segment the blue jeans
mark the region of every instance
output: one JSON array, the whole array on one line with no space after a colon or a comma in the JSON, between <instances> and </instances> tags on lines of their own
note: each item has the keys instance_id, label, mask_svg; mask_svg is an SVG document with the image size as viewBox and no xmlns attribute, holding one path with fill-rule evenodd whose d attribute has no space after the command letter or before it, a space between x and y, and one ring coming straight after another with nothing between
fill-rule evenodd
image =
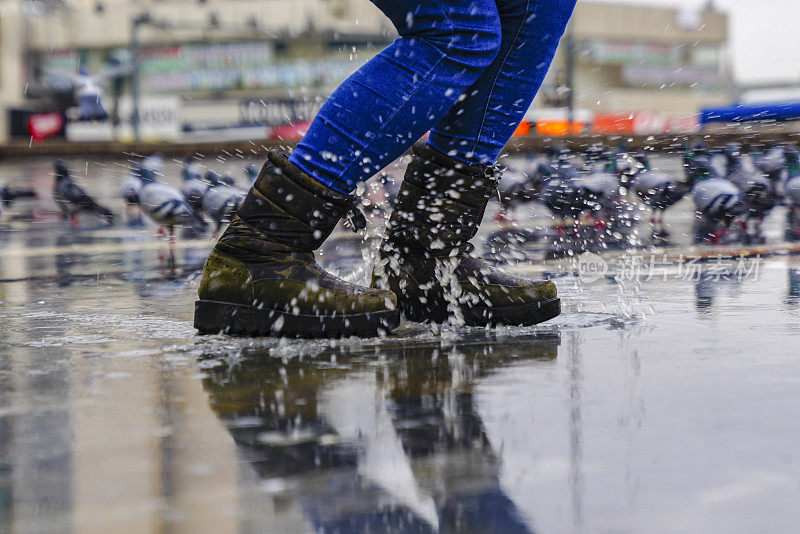
<instances>
[{"instance_id":1,"label":"blue jeans","mask_svg":"<svg viewBox=\"0 0 800 534\"><path fill-rule=\"evenodd\" d=\"M432 133L428 141L433 148L469 163L493 163L523 117L540 86L577 0L371 0L390 19L400 37L346 80L329 98L289 159L308 174L335 189L347 193L401 155L429 129Z\"/></svg>"}]
</instances>

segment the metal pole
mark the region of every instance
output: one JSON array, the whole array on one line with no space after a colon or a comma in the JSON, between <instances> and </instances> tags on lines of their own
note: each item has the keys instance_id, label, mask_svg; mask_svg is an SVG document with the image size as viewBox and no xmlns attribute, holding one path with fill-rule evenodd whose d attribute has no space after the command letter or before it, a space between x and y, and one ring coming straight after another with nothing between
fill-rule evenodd
<instances>
[{"instance_id":1,"label":"metal pole","mask_svg":"<svg viewBox=\"0 0 800 534\"><path fill-rule=\"evenodd\" d=\"M565 57L566 83L568 89L567 98L567 118L569 133L572 134L572 129L574 121L574 93L575 50L574 41L571 29L568 28L565 37L566 59Z\"/></svg>"},{"instance_id":2,"label":"metal pole","mask_svg":"<svg viewBox=\"0 0 800 534\"><path fill-rule=\"evenodd\" d=\"M135 141L140 142L140 118L139 114L140 104L140 72L139 49L138 34L139 26L146 21L145 16L141 15L131 20L131 28L130 51L132 66L131 78L133 107L131 118Z\"/></svg>"}]
</instances>

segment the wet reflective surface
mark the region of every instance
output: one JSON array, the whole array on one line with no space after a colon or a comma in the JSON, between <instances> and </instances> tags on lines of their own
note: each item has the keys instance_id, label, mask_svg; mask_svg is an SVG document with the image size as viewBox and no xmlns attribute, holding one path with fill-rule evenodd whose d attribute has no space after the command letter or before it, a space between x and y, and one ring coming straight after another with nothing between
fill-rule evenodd
<instances>
[{"instance_id":1,"label":"wet reflective surface","mask_svg":"<svg viewBox=\"0 0 800 534\"><path fill-rule=\"evenodd\" d=\"M558 319L533 328L472 329L405 324L388 339L303 341L196 336L191 324L197 272L211 244L209 236L180 240L172 247L155 239L153 228L100 227L87 218L77 231L54 219L45 199L6 212L0 241L0 531L21 532L739 532L796 532L800 521L800 351L800 258L784 255L766 256L742 278L709 270L689 277L675 260L689 250L680 228L692 220L676 206L671 262L655 275L629 276L609 258L609 275L591 283L576 276L574 261L528 261L512 265L513 272L555 276L566 308ZM323 252L327 265L358 278L366 275L361 242L341 234ZM97 187L113 200L116 184L97 181ZM36 221L14 217L36 209ZM487 222L482 236L498 229Z\"/></svg>"}]
</instances>

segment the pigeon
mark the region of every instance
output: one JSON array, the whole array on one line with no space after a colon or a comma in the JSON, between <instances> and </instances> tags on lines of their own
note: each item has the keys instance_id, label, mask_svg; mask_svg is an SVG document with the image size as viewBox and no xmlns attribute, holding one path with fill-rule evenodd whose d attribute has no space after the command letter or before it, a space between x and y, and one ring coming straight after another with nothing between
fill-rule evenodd
<instances>
[{"instance_id":1,"label":"pigeon","mask_svg":"<svg viewBox=\"0 0 800 534\"><path fill-rule=\"evenodd\" d=\"M760 157L754 160L754 164L760 171L766 175L767 179L775 185L780 181L785 170L785 156L784 147L778 146L774 146L768 150Z\"/></svg>"},{"instance_id":2,"label":"pigeon","mask_svg":"<svg viewBox=\"0 0 800 534\"><path fill-rule=\"evenodd\" d=\"M136 206L139 202L139 191L141 187L141 183L140 176L142 171L140 165L136 165L129 176L124 180L120 190L120 195L127 206Z\"/></svg>"},{"instance_id":3,"label":"pigeon","mask_svg":"<svg viewBox=\"0 0 800 534\"><path fill-rule=\"evenodd\" d=\"M695 176L691 174L687 180L677 180L657 170L652 169L648 158L644 155L639 155L635 158L643 167L633 175L631 183L631 190L641 199L643 203L651 208L653 212L652 222L656 233L666 236L667 232L663 227L664 212L683 198L693 189Z\"/></svg>"},{"instance_id":4,"label":"pigeon","mask_svg":"<svg viewBox=\"0 0 800 534\"><path fill-rule=\"evenodd\" d=\"M567 154L562 151L548 162L538 162L535 169L529 173L537 183L536 188L539 192L537 197L554 216L561 219L570 218L577 219L579 215L589 207L586 196L587 192L578 184L579 172L569 161Z\"/></svg>"},{"instance_id":5,"label":"pigeon","mask_svg":"<svg viewBox=\"0 0 800 534\"><path fill-rule=\"evenodd\" d=\"M133 66L129 63L124 65L118 65L99 73L92 75L84 68L79 68L77 73L54 68L46 68L46 73L49 77L59 80L60 84L67 84L73 91L77 106L75 119L79 121L104 121L110 117L103 105L104 95L103 86L109 81L122 78L131 72Z\"/></svg>"},{"instance_id":6,"label":"pigeon","mask_svg":"<svg viewBox=\"0 0 800 534\"><path fill-rule=\"evenodd\" d=\"M5 208L11 205L16 200L28 198L36 198L36 193L32 190L16 190L7 185L5 186L0 186L0 213L2 213L2 208Z\"/></svg>"},{"instance_id":7,"label":"pigeon","mask_svg":"<svg viewBox=\"0 0 800 534\"><path fill-rule=\"evenodd\" d=\"M78 185L73 182L68 169L63 161L57 161L54 166L56 178L54 186L54 197L63 214L70 219L73 227L77 227L79 213L83 212L92 213L105 220L109 225L113 223L115 217L112 211L98 203Z\"/></svg>"},{"instance_id":8,"label":"pigeon","mask_svg":"<svg viewBox=\"0 0 800 534\"><path fill-rule=\"evenodd\" d=\"M585 168L581 170L570 162L568 153L562 150L556 156L549 166L539 167L538 173L549 178L544 181L540 190L540 196L546 207L558 217L568 216L576 219L585 211L591 212L594 217L600 220L611 216L613 204L620 196L619 178L613 173L613 166L605 153L596 147L588 151Z\"/></svg>"},{"instance_id":9,"label":"pigeon","mask_svg":"<svg viewBox=\"0 0 800 534\"><path fill-rule=\"evenodd\" d=\"M759 221L764 219L777 203L774 186L761 171L749 169L745 164L741 149L738 145L732 144L727 146L723 153L726 163L726 171L725 178L736 186L742 193L742 199L747 207L747 218Z\"/></svg>"},{"instance_id":10,"label":"pigeon","mask_svg":"<svg viewBox=\"0 0 800 534\"><path fill-rule=\"evenodd\" d=\"M236 186L236 181L234 177L229 174L225 174L219 178L219 181L223 184L230 186Z\"/></svg>"},{"instance_id":11,"label":"pigeon","mask_svg":"<svg viewBox=\"0 0 800 534\"><path fill-rule=\"evenodd\" d=\"M585 198L589 208L593 211L601 213L608 212L610 207L620 196L620 183L618 177L614 174L605 170L599 170L586 175L581 175L575 178L574 182L577 186L585 191Z\"/></svg>"},{"instance_id":12,"label":"pigeon","mask_svg":"<svg viewBox=\"0 0 800 534\"><path fill-rule=\"evenodd\" d=\"M200 229L205 229L205 223L203 219L178 190L157 180L155 175L149 172L144 172L141 177L141 186L139 192L139 205L143 212L163 229L167 230L169 235L174 236L174 226L185 226Z\"/></svg>"},{"instance_id":13,"label":"pigeon","mask_svg":"<svg viewBox=\"0 0 800 534\"><path fill-rule=\"evenodd\" d=\"M783 187L784 196L788 205L787 221L788 223L787 236L793 240L800 239L800 151L795 147L785 147L784 153L786 168L786 177Z\"/></svg>"},{"instance_id":14,"label":"pigeon","mask_svg":"<svg viewBox=\"0 0 800 534\"><path fill-rule=\"evenodd\" d=\"M139 191L141 187L141 181L140 177L142 172L141 164L136 164L128 177L124 180L120 190L120 195L124 201L126 220L130 226L139 226L143 224L141 212L138 206L139 202Z\"/></svg>"},{"instance_id":15,"label":"pigeon","mask_svg":"<svg viewBox=\"0 0 800 534\"><path fill-rule=\"evenodd\" d=\"M134 166L130 175L123 183L120 190L120 194L125 204L126 217L130 226L138 226L143 224L141 213L139 206L139 192L142 185L143 177L155 177L162 173L164 163L162 157L156 154L146 158Z\"/></svg>"},{"instance_id":16,"label":"pigeon","mask_svg":"<svg viewBox=\"0 0 800 534\"><path fill-rule=\"evenodd\" d=\"M235 186L230 185L225 182L210 185L206 191L202 200L202 213L214 221L217 231L224 224L230 221L242 203L247 193L247 191Z\"/></svg>"},{"instance_id":17,"label":"pigeon","mask_svg":"<svg viewBox=\"0 0 800 534\"><path fill-rule=\"evenodd\" d=\"M701 230L698 237L704 240L708 238L709 242L716 242L729 231L730 226L734 219L745 213L747 209L742 193L738 187L725 178L720 177L709 158L695 158L692 164L692 172L695 173L692 197L701 226Z\"/></svg>"},{"instance_id":18,"label":"pigeon","mask_svg":"<svg viewBox=\"0 0 800 534\"><path fill-rule=\"evenodd\" d=\"M5 207L9 206L16 200L28 198L36 198L36 194L34 190L27 189L21 190L12 189L11 187L6 185L7 186L0 186L0 204Z\"/></svg>"},{"instance_id":19,"label":"pigeon","mask_svg":"<svg viewBox=\"0 0 800 534\"><path fill-rule=\"evenodd\" d=\"M180 190L184 198L195 211L199 213L202 211L202 205L203 197L210 184L203 176L202 169L198 163L190 160L185 163L182 172L183 182Z\"/></svg>"},{"instance_id":20,"label":"pigeon","mask_svg":"<svg viewBox=\"0 0 800 534\"><path fill-rule=\"evenodd\" d=\"M249 184L253 184L259 175L259 171L258 167L254 164L249 164L245 169L245 173Z\"/></svg>"},{"instance_id":21,"label":"pigeon","mask_svg":"<svg viewBox=\"0 0 800 534\"><path fill-rule=\"evenodd\" d=\"M800 151L794 147L787 147L784 152L786 163L786 171L787 173L784 188L788 203L792 205L800 206Z\"/></svg>"}]
</instances>

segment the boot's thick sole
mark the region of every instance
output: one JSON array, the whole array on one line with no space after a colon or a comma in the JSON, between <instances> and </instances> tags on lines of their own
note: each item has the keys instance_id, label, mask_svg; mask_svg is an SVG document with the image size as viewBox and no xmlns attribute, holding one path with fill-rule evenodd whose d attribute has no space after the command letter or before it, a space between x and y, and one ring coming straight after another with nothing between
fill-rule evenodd
<instances>
[{"instance_id":1,"label":"boot's thick sole","mask_svg":"<svg viewBox=\"0 0 800 534\"><path fill-rule=\"evenodd\" d=\"M197 300L195 306L194 327L202 334L226 334L236 336L313 337L371 337L390 332L400 324L400 310L395 310L345 315L301 315L277 310L261 309L251 306L207 300Z\"/></svg>"},{"instance_id":2,"label":"boot's thick sole","mask_svg":"<svg viewBox=\"0 0 800 534\"><path fill-rule=\"evenodd\" d=\"M502 307L485 307L473 306L460 308L466 326L531 326L554 318L561 313L561 302L559 297L547 300ZM407 319L416 322L422 322L445 323L452 314L445 306L433 308L409 301L400 296L398 306L404 313Z\"/></svg>"}]
</instances>

